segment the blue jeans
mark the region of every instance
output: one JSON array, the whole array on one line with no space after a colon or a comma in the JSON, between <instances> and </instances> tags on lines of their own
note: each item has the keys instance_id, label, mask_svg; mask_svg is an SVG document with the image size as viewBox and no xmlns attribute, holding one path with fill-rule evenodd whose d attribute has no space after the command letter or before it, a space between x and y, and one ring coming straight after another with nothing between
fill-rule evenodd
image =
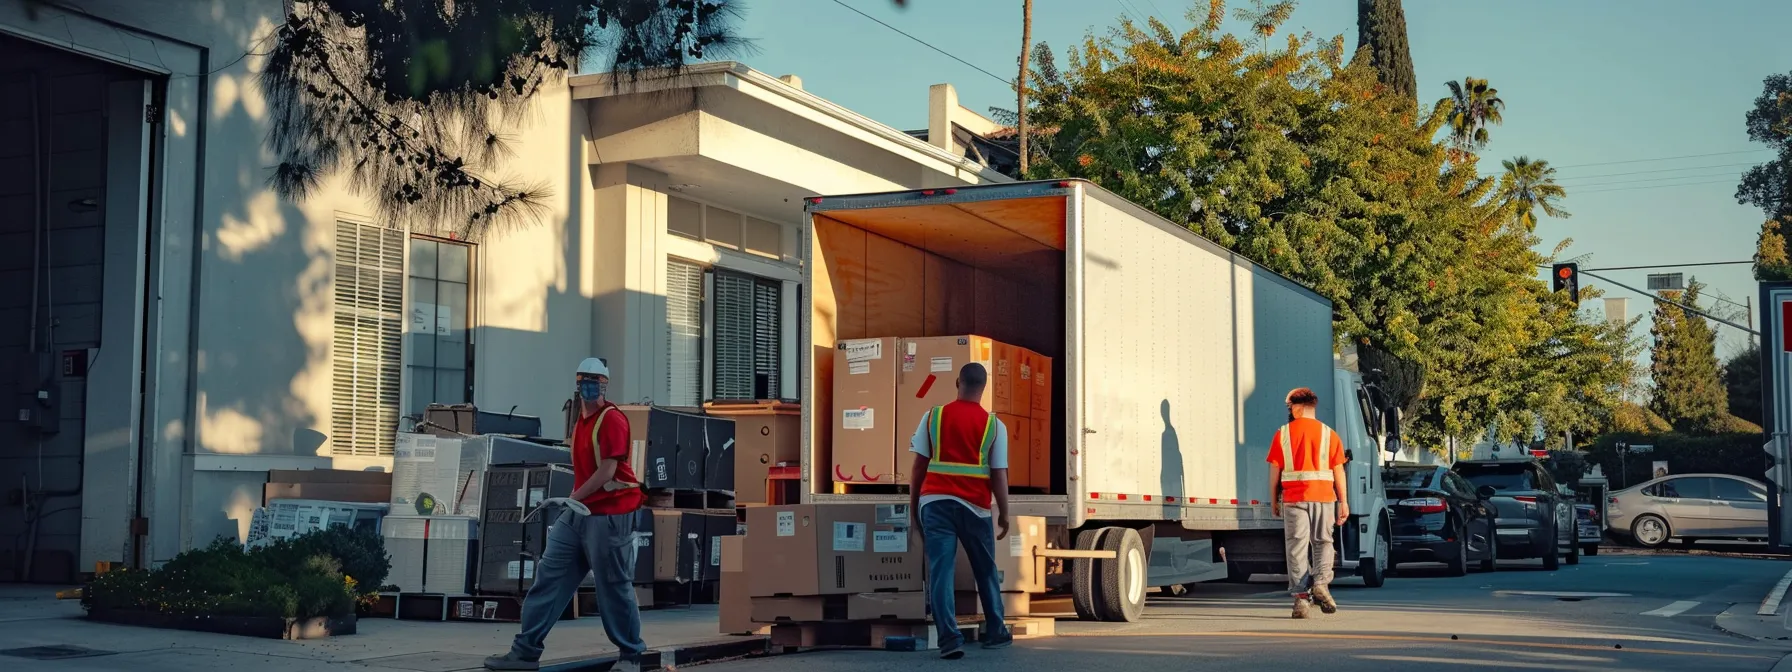
<instances>
[{"instance_id":1,"label":"blue jeans","mask_svg":"<svg viewBox=\"0 0 1792 672\"><path fill-rule=\"evenodd\" d=\"M621 660L639 661L646 647L641 637L641 622L632 582L636 563L635 514L579 516L570 511L563 511L549 528L544 550L535 570L535 578L525 598L521 614L521 631L514 639L512 651L524 660L540 660L545 639L588 573L595 573L595 594L604 630L610 641L617 646Z\"/></svg>"},{"instance_id":2,"label":"blue jeans","mask_svg":"<svg viewBox=\"0 0 1792 672\"><path fill-rule=\"evenodd\" d=\"M936 624L939 648L945 649L963 645L963 638L955 620L956 608L954 591L956 556L959 544L963 545L974 575L984 615L983 642L996 642L1010 637L1005 625L1000 592L1001 581L994 560L994 533L992 519L980 517L967 506L956 501L933 501L921 507L920 520L923 533L930 609Z\"/></svg>"}]
</instances>

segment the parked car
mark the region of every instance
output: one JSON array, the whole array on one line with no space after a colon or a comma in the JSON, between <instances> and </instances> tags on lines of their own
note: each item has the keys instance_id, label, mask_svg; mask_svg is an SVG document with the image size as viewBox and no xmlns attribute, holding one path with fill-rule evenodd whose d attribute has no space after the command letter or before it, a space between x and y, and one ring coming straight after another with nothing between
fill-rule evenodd
<instances>
[{"instance_id":1,"label":"parked car","mask_svg":"<svg viewBox=\"0 0 1792 672\"><path fill-rule=\"evenodd\" d=\"M1390 568L1402 562L1442 562L1453 576L1466 575L1471 561L1478 563L1479 571L1493 571L1498 554L1493 509L1467 480L1443 466L1396 465L1384 471L1383 481L1392 516L1392 549Z\"/></svg>"},{"instance_id":2,"label":"parked car","mask_svg":"<svg viewBox=\"0 0 1792 672\"><path fill-rule=\"evenodd\" d=\"M1688 544L1700 539L1765 539L1767 535L1767 491L1765 485L1750 479L1726 474L1685 474L1659 478L1611 494L1608 507L1607 529L1644 547L1654 548L1675 537Z\"/></svg>"},{"instance_id":3,"label":"parked car","mask_svg":"<svg viewBox=\"0 0 1792 672\"><path fill-rule=\"evenodd\" d=\"M1482 460L1458 461L1451 470L1476 486L1477 493L1487 498L1495 511L1496 547L1499 557L1505 559L1541 558L1544 569L1556 570L1564 557L1569 565L1579 564L1580 548L1572 498L1563 495L1547 469L1536 459Z\"/></svg>"},{"instance_id":4,"label":"parked car","mask_svg":"<svg viewBox=\"0 0 1792 672\"><path fill-rule=\"evenodd\" d=\"M1603 526L1600 521L1597 508L1592 504L1575 504L1578 534L1582 555L1596 556L1603 538Z\"/></svg>"}]
</instances>

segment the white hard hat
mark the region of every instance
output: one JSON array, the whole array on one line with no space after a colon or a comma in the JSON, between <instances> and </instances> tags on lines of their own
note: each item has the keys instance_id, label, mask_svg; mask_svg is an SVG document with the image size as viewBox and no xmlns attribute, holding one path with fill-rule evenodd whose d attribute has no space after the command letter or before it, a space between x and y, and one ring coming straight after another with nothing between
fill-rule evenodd
<instances>
[{"instance_id":1,"label":"white hard hat","mask_svg":"<svg viewBox=\"0 0 1792 672\"><path fill-rule=\"evenodd\" d=\"M576 374L585 375L596 375L608 378L610 374L607 366L601 359L593 357L587 357L578 366L576 370Z\"/></svg>"}]
</instances>

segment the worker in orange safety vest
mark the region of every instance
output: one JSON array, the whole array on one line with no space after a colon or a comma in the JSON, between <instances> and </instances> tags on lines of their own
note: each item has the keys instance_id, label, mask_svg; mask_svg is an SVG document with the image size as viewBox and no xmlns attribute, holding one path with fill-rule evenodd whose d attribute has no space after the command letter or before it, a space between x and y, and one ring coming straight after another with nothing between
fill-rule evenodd
<instances>
[{"instance_id":1,"label":"worker in orange safety vest","mask_svg":"<svg viewBox=\"0 0 1792 672\"><path fill-rule=\"evenodd\" d=\"M1272 512L1283 519L1289 591L1294 598L1292 618L1307 619L1310 603L1317 603L1325 614L1336 613L1338 606L1328 589L1333 576L1334 528L1349 517L1344 470L1346 458L1342 443L1335 431L1317 419L1318 397L1310 388L1294 388L1286 398L1291 420L1275 433L1268 455Z\"/></svg>"}]
</instances>

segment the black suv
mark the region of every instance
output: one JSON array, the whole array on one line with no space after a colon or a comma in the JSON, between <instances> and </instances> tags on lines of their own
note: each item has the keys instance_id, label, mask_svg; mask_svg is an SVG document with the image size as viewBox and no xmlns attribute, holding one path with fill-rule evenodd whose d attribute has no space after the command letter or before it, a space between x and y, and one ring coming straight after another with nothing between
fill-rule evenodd
<instances>
[{"instance_id":1,"label":"black suv","mask_svg":"<svg viewBox=\"0 0 1792 672\"><path fill-rule=\"evenodd\" d=\"M1499 557L1503 559L1541 558L1545 570L1556 570L1564 557L1570 565L1578 564L1580 555L1574 501L1563 495L1547 469L1535 459L1517 460L1474 460L1457 462L1451 469L1476 486L1478 494L1486 498L1496 511L1495 530Z\"/></svg>"}]
</instances>

